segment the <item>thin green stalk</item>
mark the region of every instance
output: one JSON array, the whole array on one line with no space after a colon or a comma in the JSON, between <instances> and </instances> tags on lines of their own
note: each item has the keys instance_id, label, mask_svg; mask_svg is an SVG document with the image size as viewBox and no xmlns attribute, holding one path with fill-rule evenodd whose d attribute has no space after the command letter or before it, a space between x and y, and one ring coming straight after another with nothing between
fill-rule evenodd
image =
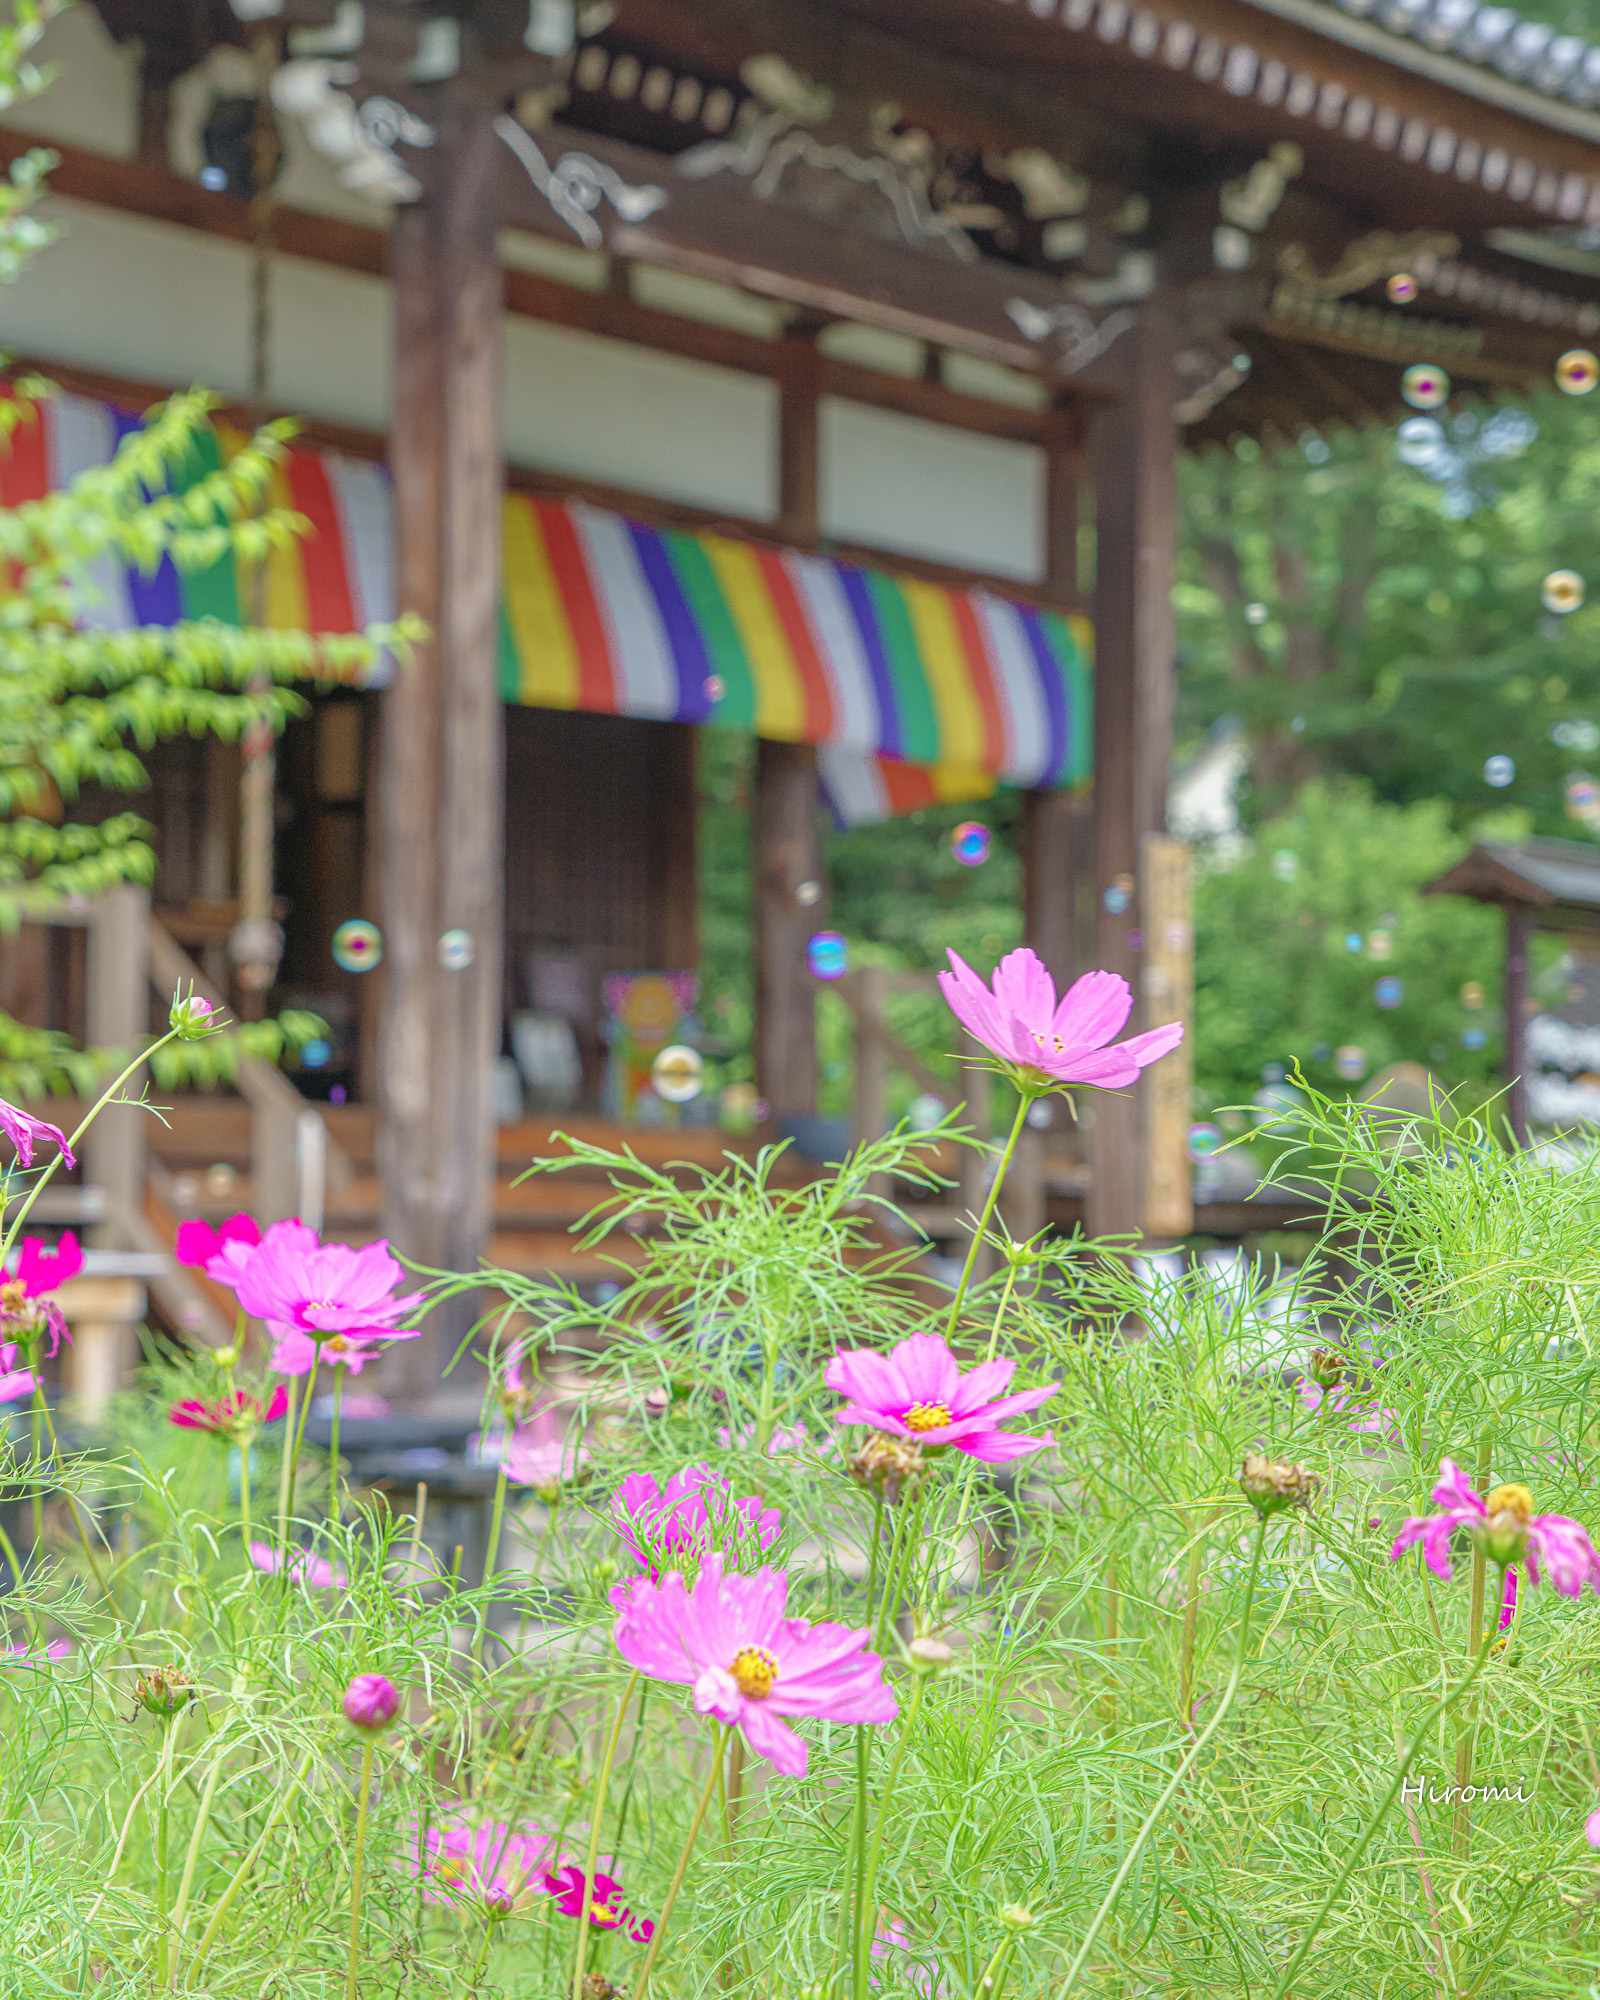
<instances>
[{"instance_id":1,"label":"thin green stalk","mask_svg":"<svg viewBox=\"0 0 1600 2000\"><path fill-rule=\"evenodd\" d=\"M503 1453L497 1476L484 1564L483 1581L486 1586L490 1584L495 1574L504 1516L508 1477ZM484 1615L484 1625L478 1639L478 1661L481 1667L487 1647L489 1626L487 1606Z\"/></svg>"},{"instance_id":2,"label":"thin green stalk","mask_svg":"<svg viewBox=\"0 0 1600 2000\"><path fill-rule=\"evenodd\" d=\"M254 1435L253 1431L241 1436L237 1443L240 1461L240 1511L242 1540L247 1546L251 1537L251 1510L250 1457Z\"/></svg>"},{"instance_id":3,"label":"thin green stalk","mask_svg":"<svg viewBox=\"0 0 1600 2000\"><path fill-rule=\"evenodd\" d=\"M296 1421L299 1391L299 1379L291 1376L288 1381L288 1398L284 1434L285 1444L280 1463L278 1507L278 1538L281 1554L287 1559L291 1469L291 1451L290 1440L296 1435Z\"/></svg>"},{"instance_id":4,"label":"thin green stalk","mask_svg":"<svg viewBox=\"0 0 1600 2000\"><path fill-rule=\"evenodd\" d=\"M68 1509L85 1555L96 1582L118 1622L125 1622L85 1530L75 1495L63 1486L62 1491L68 1503ZM36 1373L34 1387L35 1409L35 1458L38 1459L38 1422L41 1418L50 1440L53 1460L60 1460L61 1453L52 1418L43 1393L42 1385ZM37 1510L42 1506L42 1487L36 1491L35 1504ZM36 1512L36 1534L38 1530L39 1517Z\"/></svg>"},{"instance_id":5,"label":"thin green stalk","mask_svg":"<svg viewBox=\"0 0 1600 2000\"><path fill-rule=\"evenodd\" d=\"M985 1996L985 2000L997 2000L1009 1967L1009 1963L1016 1941L1014 1934L1008 1934L997 1948L980 1980L978 1990Z\"/></svg>"},{"instance_id":6,"label":"thin green stalk","mask_svg":"<svg viewBox=\"0 0 1600 2000\"><path fill-rule=\"evenodd\" d=\"M861 1938L868 1925L864 1899L867 1867L867 1830L871 1743L869 1730L863 1727L857 1729L856 1752L856 1791L852 1821L852 1883L850 1931L853 2000L859 2000L865 1989L861 1958Z\"/></svg>"},{"instance_id":7,"label":"thin green stalk","mask_svg":"<svg viewBox=\"0 0 1600 2000\"><path fill-rule=\"evenodd\" d=\"M647 1989L688 1864L691 1854L719 1780L726 1732L714 1725L713 1769L701 1793L654 1932L632 1993L631 2000L644 2000Z\"/></svg>"},{"instance_id":8,"label":"thin green stalk","mask_svg":"<svg viewBox=\"0 0 1600 2000\"><path fill-rule=\"evenodd\" d=\"M1453 1817L1453 1856L1463 1864L1469 1859L1471 1839L1471 1811L1461 1794L1471 1785L1475 1754L1476 1731L1473 1717L1469 1711L1456 1750L1455 1782L1459 1789ZM1484 1641L1487 1556L1480 1547L1473 1552L1466 1653L1470 1659ZM1477 1469L1477 1491L1488 1493L1492 1445L1487 1432L1480 1439ZM1497 1621L1500 1597L1497 1593L1494 1616ZM1504 1572L1500 1578L1503 1592Z\"/></svg>"},{"instance_id":9,"label":"thin green stalk","mask_svg":"<svg viewBox=\"0 0 1600 2000\"><path fill-rule=\"evenodd\" d=\"M854 1991L853 2000L863 2000L868 1990L871 1945L876 1934L876 1887L890 1810L922 1702L927 1674L919 1670L914 1677L910 1699L902 1722L894 1754L881 1794L866 1864L858 1922Z\"/></svg>"},{"instance_id":10,"label":"thin green stalk","mask_svg":"<svg viewBox=\"0 0 1600 2000\"><path fill-rule=\"evenodd\" d=\"M358 1811L355 1835L351 1890L349 1943L345 2000L357 2000L360 1934L360 1915L363 1886L364 1848L375 1737L369 1731L363 1745Z\"/></svg>"},{"instance_id":11,"label":"thin green stalk","mask_svg":"<svg viewBox=\"0 0 1600 2000\"><path fill-rule=\"evenodd\" d=\"M260 1835L245 1856L225 1889L197 1946L185 1980L185 1989L192 1988L214 1943L229 1910L262 1855L271 1836L286 1815L309 1775L314 1758L308 1754L290 1783L280 1795Z\"/></svg>"},{"instance_id":12,"label":"thin green stalk","mask_svg":"<svg viewBox=\"0 0 1600 2000\"><path fill-rule=\"evenodd\" d=\"M1266 1529L1266 1518L1263 1514L1258 1520L1234 1663L1220 1700L1204 1730L1196 1737L1141 1826L1122 1861L1060 1985L1053 1990L1052 2000L1058 2000L1073 1987L1122 1889L1162 1815L1233 1705L1246 1663L1251 1619Z\"/></svg>"},{"instance_id":13,"label":"thin green stalk","mask_svg":"<svg viewBox=\"0 0 1600 2000\"><path fill-rule=\"evenodd\" d=\"M1436 1724L1472 1686L1490 1655L1494 1634L1490 1633L1484 1640L1469 1671L1457 1688L1432 1707L1406 1749L1395 1775L1374 1813L1352 1844L1339 1873L1307 1929L1296 1952L1271 1999L1285 2000L1293 1981L1323 1923L1344 1888L1371 1839L1400 1790L1411 1765Z\"/></svg>"},{"instance_id":14,"label":"thin green stalk","mask_svg":"<svg viewBox=\"0 0 1600 2000\"><path fill-rule=\"evenodd\" d=\"M190 1899L204 1837L212 1811L215 1795L223 1770L224 1758L219 1754L214 1760L203 1789L172 1916L172 1928L177 1938L180 1954ZM178 1965L175 1960L171 1982L173 1989L177 1988Z\"/></svg>"},{"instance_id":15,"label":"thin green stalk","mask_svg":"<svg viewBox=\"0 0 1600 2000\"><path fill-rule=\"evenodd\" d=\"M601 1836L601 1823L611 1772L624 1723L628 1704L641 1677L636 1670L630 1678L617 1705L616 1713L604 1747L601 1766L597 1774L589 1840L586 1856L581 1894L582 1906L572 1991L574 2000L583 2000L582 1984L590 1930L590 1911ZM716 1769L721 1770L720 1749Z\"/></svg>"},{"instance_id":16,"label":"thin green stalk","mask_svg":"<svg viewBox=\"0 0 1600 2000\"><path fill-rule=\"evenodd\" d=\"M977 1462L968 1462L964 1472L961 1502L956 1523L949 1542L952 1564L957 1559L980 1473ZM985 1361L993 1361L996 1355L1001 1328L1015 1287L1018 1265L1014 1259L1008 1263L1006 1279L996 1311L985 1356Z\"/></svg>"},{"instance_id":17,"label":"thin green stalk","mask_svg":"<svg viewBox=\"0 0 1600 2000\"><path fill-rule=\"evenodd\" d=\"M623 1839L635 1783L637 1759L630 1763L628 1781L619 1810L616 1828L613 1838L614 1848L619 1857L622 1851ZM638 1737L642 1742L646 1707L649 1691L649 1681L641 1681L635 1728Z\"/></svg>"},{"instance_id":18,"label":"thin green stalk","mask_svg":"<svg viewBox=\"0 0 1600 2000\"><path fill-rule=\"evenodd\" d=\"M288 1463L284 1486L285 1506L283 1517L280 1523L285 1580L289 1577L287 1521L296 1504L297 1468L303 1439L314 1396L314 1391L320 1360L320 1347L305 1382L305 1395Z\"/></svg>"},{"instance_id":19,"label":"thin green stalk","mask_svg":"<svg viewBox=\"0 0 1600 2000\"><path fill-rule=\"evenodd\" d=\"M983 1210L976 1226L946 1324L945 1339L949 1343L953 1338L978 1254L994 1212L1032 1101L1029 1095L1019 1092L1018 1109Z\"/></svg>"},{"instance_id":20,"label":"thin green stalk","mask_svg":"<svg viewBox=\"0 0 1600 2000\"><path fill-rule=\"evenodd\" d=\"M168 1859L171 1777L173 1753L177 1733L178 1717L164 1718L157 1791L157 1818L155 1843L157 1872L157 1985L167 1986L169 1975L171 1941L169 1923L170 1905Z\"/></svg>"},{"instance_id":21,"label":"thin green stalk","mask_svg":"<svg viewBox=\"0 0 1600 2000\"><path fill-rule=\"evenodd\" d=\"M42 1387L35 1373L34 1405L31 1412L31 1446L35 1480L31 1506L35 1561L42 1559L44 1527L44 1483L42 1467L42 1413L43 1405Z\"/></svg>"},{"instance_id":22,"label":"thin green stalk","mask_svg":"<svg viewBox=\"0 0 1600 2000\"><path fill-rule=\"evenodd\" d=\"M331 1487L329 1505L330 1522L337 1527L342 1522L342 1502L340 1464L340 1438L343 1388L346 1370L336 1366L334 1370L334 1399L331 1428L329 1463Z\"/></svg>"}]
</instances>

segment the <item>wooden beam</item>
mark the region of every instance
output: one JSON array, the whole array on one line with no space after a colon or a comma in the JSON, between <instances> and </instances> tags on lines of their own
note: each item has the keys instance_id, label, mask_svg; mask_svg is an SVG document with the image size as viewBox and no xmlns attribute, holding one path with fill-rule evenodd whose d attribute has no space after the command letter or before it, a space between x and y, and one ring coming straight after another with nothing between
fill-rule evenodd
<instances>
[{"instance_id":1,"label":"wooden beam","mask_svg":"<svg viewBox=\"0 0 1600 2000\"><path fill-rule=\"evenodd\" d=\"M786 1121L815 1115L817 1106L815 995L807 963L807 940L824 920L821 900L802 900L803 884L821 885L823 864L818 837L818 786L814 746L758 739L755 747L754 788L751 812L756 1081L774 1126L781 1130Z\"/></svg>"},{"instance_id":2,"label":"wooden beam","mask_svg":"<svg viewBox=\"0 0 1600 2000\"><path fill-rule=\"evenodd\" d=\"M400 608L425 619L433 634L384 695L380 785L383 964L379 1147L386 1233L402 1252L437 1269L473 1270L490 1234L495 1163L492 1075L502 1032L504 769L502 707L497 672L502 473L498 443L501 274L495 247L494 155L499 143L485 112L466 104L441 113L439 142L427 157L424 200L400 212L394 233L396 407L392 454ZM477 1310L471 1296L430 1316L423 1338L401 1350L394 1364L402 1394L424 1400ZM447 932L464 933L466 963L441 949Z\"/></svg>"},{"instance_id":3,"label":"wooden beam","mask_svg":"<svg viewBox=\"0 0 1600 2000\"><path fill-rule=\"evenodd\" d=\"M612 290L591 291L514 267L505 271L505 307L521 317L772 380L782 380L782 342L640 304ZM245 245L251 241L248 204L185 179L160 162L122 159L59 143L49 185L55 194ZM1050 411L996 401L840 360L819 357L819 392L970 431L1020 441L1042 441L1052 424ZM389 271L388 231L284 205L275 208L274 230L277 252L361 275L384 276ZM38 145L30 136L0 129L0 166L7 166ZM571 241L570 235L547 209L540 233ZM1019 365L1033 369L1037 356L1018 354Z\"/></svg>"},{"instance_id":4,"label":"wooden beam","mask_svg":"<svg viewBox=\"0 0 1600 2000\"><path fill-rule=\"evenodd\" d=\"M1172 745L1176 677L1172 595L1175 572L1177 432L1174 311L1169 297L1158 291L1108 356L1108 368L1125 394L1120 406L1096 417L1090 427L1097 511L1095 746L1095 826L1098 965L1126 978L1137 996L1133 1025L1141 1025L1137 1003L1143 959L1135 941L1143 922L1138 890L1143 835L1163 830ZM1096 1094L1091 1149L1092 1179L1087 1202L1091 1235L1138 1231L1144 1220L1145 1180L1141 1090Z\"/></svg>"}]
</instances>

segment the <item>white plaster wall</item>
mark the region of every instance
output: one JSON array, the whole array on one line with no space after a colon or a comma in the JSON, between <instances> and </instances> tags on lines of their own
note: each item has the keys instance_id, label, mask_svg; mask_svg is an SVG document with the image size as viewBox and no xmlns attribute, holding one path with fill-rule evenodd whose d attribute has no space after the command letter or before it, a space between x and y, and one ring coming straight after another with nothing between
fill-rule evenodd
<instances>
[{"instance_id":1,"label":"white plaster wall","mask_svg":"<svg viewBox=\"0 0 1600 2000\"><path fill-rule=\"evenodd\" d=\"M1043 576L1044 460L1036 447L956 431L920 420L827 398L820 415L821 515L824 534L1034 583Z\"/></svg>"},{"instance_id":2,"label":"white plaster wall","mask_svg":"<svg viewBox=\"0 0 1600 2000\"><path fill-rule=\"evenodd\" d=\"M121 157L131 157L136 147L138 65L132 52L114 42L91 6L70 7L47 26L31 59L55 71L55 80L44 95L6 106L1 114L7 128Z\"/></svg>"},{"instance_id":3,"label":"white plaster wall","mask_svg":"<svg viewBox=\"0 0 1600 2000\"><path fill-rule=\"evenodd\" d=\"M518 319L508 319L505 340L505 435L508 455L518 463L629 487L653 495L756 518L770 518L776 510L777 390L758 378Z\"/></svg>"}]
</instances>

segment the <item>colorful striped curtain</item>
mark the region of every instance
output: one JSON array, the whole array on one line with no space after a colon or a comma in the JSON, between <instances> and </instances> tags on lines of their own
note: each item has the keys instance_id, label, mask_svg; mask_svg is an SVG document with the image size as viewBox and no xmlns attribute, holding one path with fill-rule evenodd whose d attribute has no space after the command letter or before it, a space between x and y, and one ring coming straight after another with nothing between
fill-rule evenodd
<instances>
[{"instance_id":1,"label":"colorful striped curtain","mask_svg":"<svg viewBox=\"0 0 1600 2000\"><path fill-rule=\"evenodd\" d=\"M653 528L586 504L513 492L505 500L500 675L507 700L694 723L715 720L774 739L817 743L824 782L838 816L851 824L941 800L981 797L997 783L1077 787L1088 780L1092 734L1092 639L1087 622L979 589L963 589L705 531ZM265 616L273 625L348 632L393 615L392 500L383 466L334 453L294 447L278 473L276 500L306 516L312 531L269 561ZM0 452L0 505L40 497L112 455L139 415L63 394L14 431L10 453ZM231 561L182 576L166 561L150 576L105 562L87 582L84 622L110 628L210 616L237 624L245 613L245 588ZM219 465L243 438L221 425L203 435L180 486Z\"/></svg>"}]
</instances>

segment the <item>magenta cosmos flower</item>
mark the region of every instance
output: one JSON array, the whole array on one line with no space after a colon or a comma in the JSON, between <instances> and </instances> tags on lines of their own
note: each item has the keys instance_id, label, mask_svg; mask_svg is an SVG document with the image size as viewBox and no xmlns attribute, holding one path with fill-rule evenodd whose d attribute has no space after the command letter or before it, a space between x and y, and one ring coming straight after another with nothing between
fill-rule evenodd
<instances>
[{"instance_id":1,"label":"magenta cosmos flower","mask_svg":"<svg viewBox=\"0 0 1600 2000\"><path fill-rule=\"evenodd\" d=\"M729 1480L701 1462L671 1475L663 1488L648 1474L631 1474L622 1481L612 1499L613 1520L631 1555L654 1581L664 1570L691 1570L713 1550L736 1560L741 1544L753 1544L749 1553L768 1550L780 1531L781 1517L776 1509L764 1509L756 1497L734 1500Z\"/></svg>"},{"instance_id":2,"label":"magenta cosmos flower","mask_svg":"<svg viewBox=\"0 0 1600 2000\"><path fill-rule=\"evenodd\" d=\"M56 1249L47 1248L39 1239L30 1237L23 1241L14 1273L0 1285L0 1327L5 1333L17 1335L30 1354L36 1354L40 1336L48 1338L47 1354L54 1358L63 1343L70 1343L70 1333L63 1315L52 1295L55 1288L77 1276L83 1267L83 1255L73 1231L65 1231Z\"/></svg>"},{"instance_id":3,"label":"magenta cosmos flower","mask_svg":"<svg viewBox=\"0 0 1600 2000\"><path fill-rule=\"evenodd\" d=\"M302 1333L319 1342L338 1334L361 1340L396 1338L396 1323L423 1303L421 1293L396 1296L394 1288L403 1281L404 1273L383 1240L359 1248L340 1243L323 1244L303 1222L273 1224L243 1263L234 1288L243 1310L273 1325L276 1331Z\"/></svg>"},{"instance_id":4,"label":"magenta cosmos flower","mask_svg":"<svg viewBox=\"0 0 1600 2000\"><path fill-rule=\"evenodd\" d=\"M622 1885L612 1877L597 1870L593 1878L593 1896L585 1897L585 1875L580 1865L568 1864L557 1872L545 1875L544 1887L556 1900L556 1906L565 1916L580 1917L587 1905L591 1926L603 1929L623 1929L637 1942L649 1942L655 1927L651 1919L637 1919L622 1902Z\"/></svg>"},{"instance_id":5,"label":"magenta cosmos flower","mask_svg":"<svg viewBox=\"0 0 1600 2000\"><path fill-rule=\"evenodd\" d=\"M504 1916L535 1894L545 1894L545 1871L561 1861L554 1837L540 1822L530 1821L517 1825L491 1820L472 1821L455 1814L425 1828L413 1821L403 1866L412 1879L419 1879L424 1900L443 1905L475 1904L491 1915Z\"/></svg>"},{"instance_id":6,"label":"magenta cosmos flower","mask_svg":"<svg viewBox=\"0 0 1600 2000\"><path fill-rule=\"evenodd\" d=\"M14 1402L31 1394L38 1379L32 1370L17 1365L24 1357L16 1343L0 1343L0 1404Z\"/></svg>"},{"instance_id":7,"label":"magenta cosmos flower","mask_svg":"<svg viewBox=\"0 0 1600 2000\"><path fill-rule=\"evenodd\" d=\"M271 1545L253 1540L247 1547L248 1558L253 1567L268 1574L277 1575L286 1572L294 1579L315 1588L346 1588L349 1581L347 1574L324 1559L302 1548L292 1548L284 1558Z\"/></svg>"},{"instance_id":8,"label":"magenta cosmos flower","mask_svg":"<svg viewBox=\"0 0 1600 2000\"><path fill-rule=\"evenodd\" d=\"M60 1129L34 1117L0 1099L0 1131L13 1145L18 1163L25 1168L32 1166L36 1140L48 1139L57 1146L62 1160L70 1168L76 1164L66 1138Z\"/></svg>"},{"instance_id":9,"label":"magenta cosmos flower","mask_svg":"<svg viewBox=\"0 0 1600 2000\"><path fill-rule=\"evenodd\" d=\"M1002 1420L1036 1408L1059 1390L1060 1382L1003 1396L1017 1365L1010 1359L987 1360L963 1375L949 1346L941 1336L921 1334L908 1337L885 1354L870 1349L841 1352L828 1363L826 1386L851 1399L833 1420L841 1425L866 1425L932 1449L947 1445L988 1463L1003 1462L1055 1444L1052 1432L1035 1437L1000 1430Z\"/></svg>"},{"instance_id":10,"label":"magenta cosmos flower","mask_svg":"<svg viewBox=\"0 0 1600 2000\"><path fill-rule=\"evenodd\" d=\"M209 1402L199 1399L188 1399L177 1402L168 1408L169 1422L176 1426L204 1431L231 1438L244 1430L281 1420L287 1412L287 1391L280 1383L264 1408L256 1397L241 1391Z\"/></svg>"},{"instance_id":11,"label":"magenta cosmos flower","mask_svg":"<svg viewBox=\"0 0 1600 2000\"><path fill-rule=\"evenodd\" d=\"M177 1227L174 1243L174 1255L178 1263L190 1268L206 1269L212 1261L222 1256L230 1243L238 1243L245 1252L254 1249L262 1239L260 1227L249 1213L240 1212L224 1220L215 1230L203 1217L186 1220ZM229 1263L227 1268L235 1274L242 1264Z\"/></svg>"},{"instance_id":12,"label":"magenta cosmos flower","mask_svg":"<svg viewBox=\"0 0 1600 2000\"><path fill-rule=\"evenodd\" d=\"M290 1329L274 1326L270 1330L277 1337L268 1364L272 1372L291 1377L300 1377L310 1374L319 1363L344 1368L352 1376L358 1376L367 1364L380 1359L387 1345L420 1337L418 1331L375 1332L359 1337L336 1334L319 1339ZM346 1402L346 1414L354 1414Z\"/></svg>"},{"instance_id":13,"label":"magenta cosmos flower","mask_svg":"<svg viewBox=\"0 0 1600 2000\"><path fill-rule=\"evenodd\" d=\"M952 970L936 975L947 1003L967 1031L1012 1069L1021 1088L1037 1093L1073 1082L1111 1090L1133 1084L1142 1069L1173 1050L1183 1039L1183 1024L1171 1022L1108 1047L1132 1012L1133 995L1126 981L1110 972L1093 971L1076 980L1058 1004L1053 978L1033 950L1022 947L1001 958L989 986L952 950L946 950Z\"/></svg>"},{"instance_id":14,"label":"magenta cosmos flower","mask_svg":"<svg viewBox=\"0 0 1600 2000\"><path fill-rule=\"evenodd\" d=\"M1559 1593L1578 1599L1587 1585L1600 1594L1600 1560L1584 1527L1567 1516L1535 1514L1529 1489L1515 1484L1502 1485L1480 1498L1453 1460L1444 1458L1431 1497L1441 1511L1433 1515L1408 1518L1391 1550L1393 1560L1420 1540L1428 1567L1443 1580L1451 1580L1449 1544L1458 1530L1502 1568L1514 1563L1525 1563L1529 1584L1537 1586L1546 1576Z\"/></svg>"},{"instance_id":15,"label":"magenta cosmos flower","mask_svg":"<svg viewBox=\"0 0 1600 2000\"><path fill-rule=\"evenodd\" d=\"M540 1436L533 1426L509 1428L504 1439L500 1460L509 1481L539 1489L552 1489L576 1480L587 1471L590 1454L577 1439L550 1441Z\"/></svg>"},{"instance_id":16,"label":"magenta cosmos flower","mask_svg":"<svg viewBox=\"0 0 1600 2000\"><path fill-rule=\"evenodd\" d=\"M766 1567L749 1574L724 1575L722 1556L706 1555L692 1590L678 1572L613 1587L609 1597L619 1613L613 1636L623 1658L647 1677L690 1687L695 1710L741 1730L752 1750L788 1777L806 1775L807 1746L781 1717L817 1717L845 1724L883 1724L899 1714L895 1696L883 1679L883 1661L868 1648L869 1630L786 1616L787 1575Z\"/></svg>"}]
</instances>

